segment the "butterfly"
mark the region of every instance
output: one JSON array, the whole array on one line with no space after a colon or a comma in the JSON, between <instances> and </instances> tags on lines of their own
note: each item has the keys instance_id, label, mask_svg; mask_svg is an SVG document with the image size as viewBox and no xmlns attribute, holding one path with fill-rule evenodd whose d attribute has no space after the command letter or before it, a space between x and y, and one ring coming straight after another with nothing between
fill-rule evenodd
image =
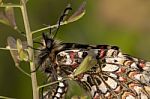
<instances>
[{"instance_id":1,"label":"butterfly","mask_svg":"<svg viewBox=\"0 0 150 99\"><path fill-rule=\"evenodd\" d=\"M91 45L87 44L69 43L65 43L55 38L57 33L53 34L48 35L45 33L42 34L43 41L42 46L40 50L40 52L37 57L38 62L38 66L43 68L44 72L48 75L48 82L52 82L59 81L53 86L52 86L43 93L43 98L46 99L61 99L65 98L65 96L68 90L68 82L67 80L63 80L63 78L67 77L71 77L74 73L80 66L84 60L91 52L94 53L94 57L96 61L96 64L92 65L89 69L77 75L70 79L74 80L79 83L80 86L90 93L90 97L93 99L149 99L150 97L150 62L141 59L122 53L118 46L104 45ZM64 14L61 16L65 16Z\"/></svg>"}]
</instances>

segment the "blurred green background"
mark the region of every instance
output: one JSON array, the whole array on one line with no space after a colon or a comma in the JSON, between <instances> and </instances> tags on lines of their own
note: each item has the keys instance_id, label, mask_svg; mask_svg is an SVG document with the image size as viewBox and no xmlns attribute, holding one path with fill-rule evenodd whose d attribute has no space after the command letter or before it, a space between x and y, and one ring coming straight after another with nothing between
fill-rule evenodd
<instances>
[{"instance_id":1,"label":"blurred green background","mask_svg":"<svg viewBox=\"0 0 150 99\"><path fill-rule=\"evenodd\" d=\"M86 13L84 17L77 21L61 27L57 36L57 38L65 42L83 43L90 44L101 44L116 45L120 47L123 53L125 53L148 60L150 60L150 54L149 56L150 48L150 0L87 0L86 9ZM32 94L31 83L30 78L23 74L16 68L12 59L9 51L0 50L0 95L4 96L13 97L19 99L32 99ZM72 3L73 12L77 9L83 0L28 0L27 6L31 29L34 30L44 27L44 24L51 25L56 23L60 16L60 15L65 8L68 3ZM0 23L0 47L5 47L7 44L7 37L10 36L17 38L25 39L23 37L10 27ZM15 14L17 25L21 31L25 32L24 31L23 23L21 13L19 8L15 8ZM20 0L5 0L5 2L12 2L16 4ZM22 65L22 67L29 71L29 67L26 65ZM4 9L0 9L0 11Z\"/></svg>"}]
</instances>

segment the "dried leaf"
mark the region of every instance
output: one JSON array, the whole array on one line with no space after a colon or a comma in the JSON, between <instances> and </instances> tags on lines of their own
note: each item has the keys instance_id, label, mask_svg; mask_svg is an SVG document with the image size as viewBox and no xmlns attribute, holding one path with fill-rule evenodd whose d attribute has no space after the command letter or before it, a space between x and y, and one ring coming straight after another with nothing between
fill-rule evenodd
<instances>
[{"instance_id":1,"label":"dried leaf","mask_svg":"<svg viewBox=\"0 0 150 99\"><path fill-rule=\"evenodd\" d=\"M17 27L14 13L14 8L12 7L6 7L5 10L5 15L7 18L10 24L10 26L11 26L15 29L17 29Z\"/></svg>"},{"instance_id":2,"label":"dried leaf","mask_svg":"<svg viewBox=\"0 0 150 99\"><path fill-rule=\"evenodd\" d=\"M0 22L7 25L11 25L10 24L8 20L3 11L0 11Z\"/></svg>"},{"instance_id":3,"label":"dried leaf","mask_svg":"<svg viewBox=\"0 0 150 99\"><path fill-rule=\"evenodd\" d=\"M74 71L73 76L73 77L85 72L92 68L93 66L97 64L97 61L95 57L95 53L92 51L89 52L91 53L87 54L89 55L85 57L85 58L76 70Z\"/></svg>"},{"instance_id":4,"label":"dried leaf","mask_svg":"<svg viewBox=\"0 0 150 99\"><path fill-rule=\"evenodd\" d=\"M70 22L73 22L81 18L85 13L85 8L86 2L83 2L76 12L66 21Z\"/></svg>"}]
</instances>

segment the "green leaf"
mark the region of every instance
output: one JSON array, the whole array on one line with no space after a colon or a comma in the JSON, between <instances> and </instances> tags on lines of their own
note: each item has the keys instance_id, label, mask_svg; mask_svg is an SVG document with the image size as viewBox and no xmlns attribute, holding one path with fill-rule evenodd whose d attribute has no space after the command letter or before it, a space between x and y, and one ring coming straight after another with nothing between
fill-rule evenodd
<instances>
[{"instance_id":1,"label":"green leaf","mask_svg":"<svg viewBox=\"0 0 150 99\"><path fill-rule=\"evenodd\" d=\"M95 53L92 51L89 52L89 53L82 62L76 70L74 71L73 76L74 77L89 70L98 63L97 62L97 61L95 57Z\"/></svg>"},{"instance_id":2,"label":"green leaf","mask_svg":"<svg viewBox=\"0 0 150 99\"><path fill-rule=\"evenodd\" d=\"M17 49L19 53L21 50L23 50L22 41L19 39L17 39Z\"/></svg>"},{"instance_id":3,"label":"green leaf","mask_svg":"<svg viewBox=\"0 0 150 99\"><path fill-rule=\"evenodd\" d=\"M27 50L26 52L23 48L22 41L19 39L17 39L17 48L19 56L20 61L28 61L28 55Z\"/></svg>"},{"instance_id":4,"label":"green leaf","mask_svg":"<svg viewBox=\"0 0 150 99\"><path fill-rule=\"evenodd\" d=\"M76 12L67 20L68 23L76 21L83 17L83 16L85 13L85 8L86 2L83 2Z\"/></svg>"}]
</instances>

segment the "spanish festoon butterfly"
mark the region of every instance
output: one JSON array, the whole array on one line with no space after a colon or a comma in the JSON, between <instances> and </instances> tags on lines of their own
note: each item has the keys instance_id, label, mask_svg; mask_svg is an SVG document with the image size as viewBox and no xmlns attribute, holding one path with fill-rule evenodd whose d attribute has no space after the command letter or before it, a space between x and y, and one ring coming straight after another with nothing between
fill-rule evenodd
<instances>
[{"instance_id":1,"label":"spanish festoon butterfly","mask_svg":"<svg viewBox=\"0 0 150 99\"><path fill-rule=\"evenodd\" d=\"M92 99L150 99L150 93L147 88L150 88L150 62L125 54L123 54L117 46L103 45L90 45L86 44L70 43L64 43L54 38L56 36L52 35L48 36L45 32L42 35L44 43L42 44L44 45L40 52L38 56L38 65L42 67L43 67L45 72L52 76L51 82L55 81L59 81L56 86L53 87L49 90L44 93L44 98L47 99L59 99L64 98L68 88L68 84L67 81L61 81L63 77L67 77L72 74L77 67L81 64L84 59L89 53L91 48L96 56L97 64L93 66L92 67L91 69L83 73L78 77L74 78L78 83L88 91L90 92L91 96Z\"/></svg>"}]
</instances>

